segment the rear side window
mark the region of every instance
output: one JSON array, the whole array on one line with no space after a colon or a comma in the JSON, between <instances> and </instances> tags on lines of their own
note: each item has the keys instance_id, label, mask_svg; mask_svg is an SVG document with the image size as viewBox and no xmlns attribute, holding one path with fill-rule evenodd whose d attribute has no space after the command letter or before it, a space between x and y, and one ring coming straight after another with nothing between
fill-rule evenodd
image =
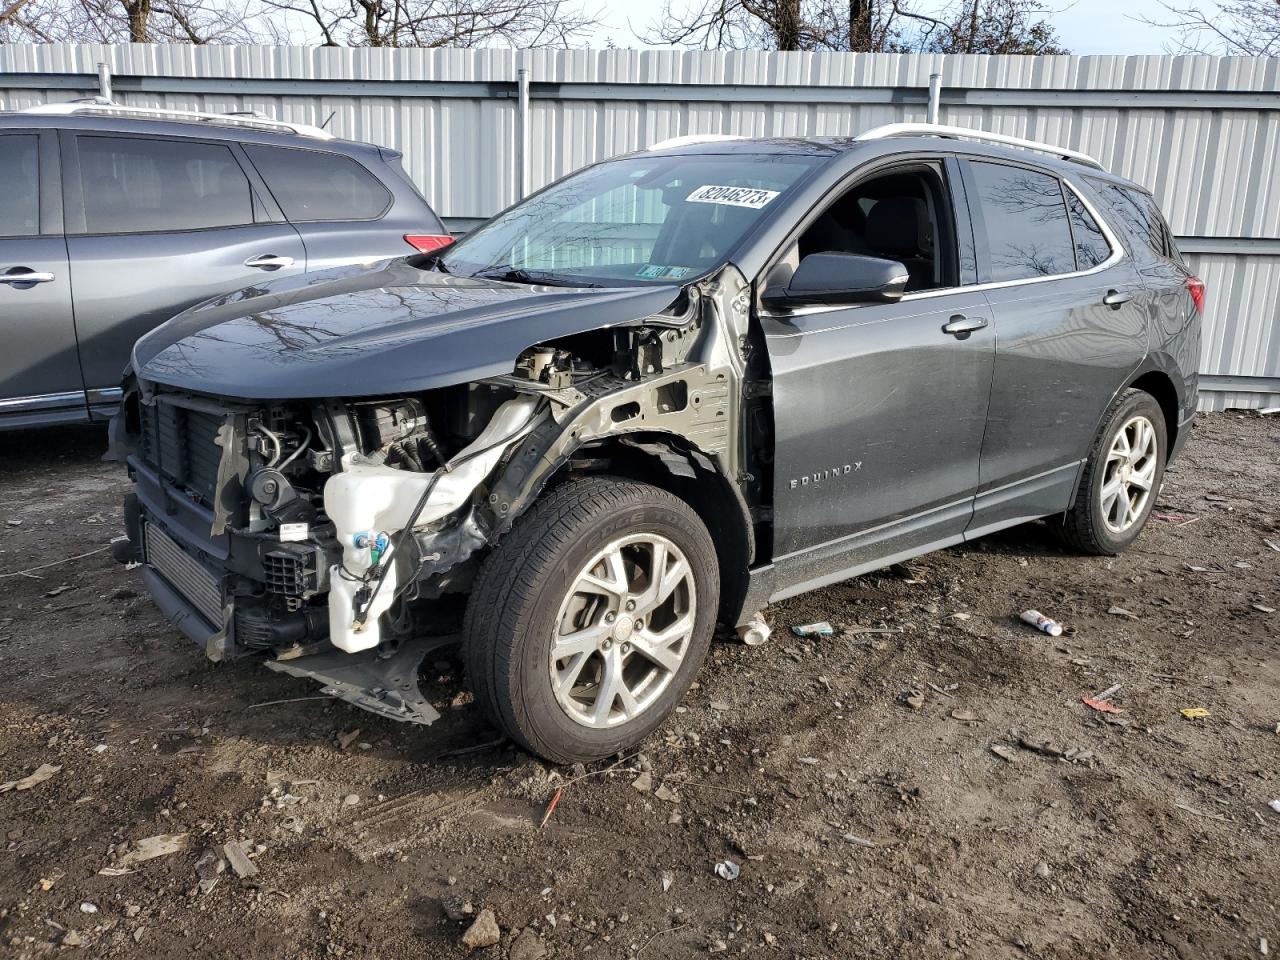
<instances>
[{"instance_id":1,"label":"rear side window","mask_svg":"<svg viewBox=\"0 0 1280 960\"><path fill-rule=\"evenodd\" d=\"M0 191L0 237L29 237L39 234L39 194L38 139L35 135L15 134L0 136L0 171L4 172L6 183Z\"/></svg>"},{"instance_id":2,"label":"rear side window","mask_svg":"<svg viewBox=\"0 0 1280 960\"><path fill-rule=\"evenodd\" d=\"M391 204L391 194L383 184L358 162L345 156L311 150L245 145L245 149L288 219L295 222L318 221L370 220L379 218Z\"/></svg>"},{"instance_id":3,"label":"rear side window","mask_svg":"<svg viewBox=\"0 0 1280 960\"><path fill-rule=\"evenodd\" d=\"M1075 253L1061 184L1056 177L1018 167L971 161L970 166L977 189L990 259L990 281L996 282L1050 276L1075 272Z\"/></svg>"},{"instance_id":4,"label":"rear side window","mask_svg":"<svg viewBox=\"0 0 1280 960\"><path fill-rule=\"evenodd\" d=\"M1074 240L1077 270L1091 269L1105 262L1111 255L1111 248L1099 224L1076 194L1068 188L1066 192L1072 235Z\"/></svg>"},{"instance_id":5,"label":"rear side window","mask_svg":"<svg viewBox=\"0 0 1280 960\"><path fill-rule=\"evenodd\" d=\"M77 142L87 232L92 234L113 233L177 232L252 224L254 205L249 181L230 149L222 144L191 141L81 136Z\"/></svg>"},{"instance_id":6,"label":"rear side window","mask_svg":"<svg viewBox=\"0 0 1280 960\"><path fill-rule=\"evenodd\" d=\"M1153 197L1140 191L1109 184L1101 187L1100 192L1108 205L1130 235L1141 244L1144 251L1158 258L1177 259L1177 253L1168 229Z\"/></svg>"}]
</instances>

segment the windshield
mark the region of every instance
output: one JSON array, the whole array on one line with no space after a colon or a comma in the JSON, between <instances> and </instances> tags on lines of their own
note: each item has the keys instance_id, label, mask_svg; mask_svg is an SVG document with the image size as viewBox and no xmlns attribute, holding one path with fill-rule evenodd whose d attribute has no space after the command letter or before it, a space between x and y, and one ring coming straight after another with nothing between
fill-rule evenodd
<instances>
[{"instance_id":1,"label":"windshield","mask_svg":"<svg viewBox=\"0 0 1280 960\"><path fill-rule=\"evenodd\" d=\"M809 157L761 154L634 157L600 164L569 177L502 214L452 247L440 261L447 272L532 283L551 282L608 285L685 281L723 262L741 238L817 161Z\"/></svg>"}]
</instances>

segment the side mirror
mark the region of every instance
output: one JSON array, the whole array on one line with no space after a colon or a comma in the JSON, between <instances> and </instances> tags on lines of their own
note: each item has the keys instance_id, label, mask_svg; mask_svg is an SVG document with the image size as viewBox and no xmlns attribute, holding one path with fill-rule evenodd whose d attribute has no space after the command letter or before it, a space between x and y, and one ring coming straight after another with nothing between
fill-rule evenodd
<instances>
[{"instance_id":1,"label":"side mirror","mask_svg":"<svg viewBox=\"0 0 1280 960\"><path fill-rule=\"evenodd\" d=\"M907 268L896 261L845 253L830 252L811 254L803 258L788 280L779 275L778 267L770 272L762 298L764 304L773 309L809 304L891 303L900 300L909 279Z\"/></svg>"}]
</instances>

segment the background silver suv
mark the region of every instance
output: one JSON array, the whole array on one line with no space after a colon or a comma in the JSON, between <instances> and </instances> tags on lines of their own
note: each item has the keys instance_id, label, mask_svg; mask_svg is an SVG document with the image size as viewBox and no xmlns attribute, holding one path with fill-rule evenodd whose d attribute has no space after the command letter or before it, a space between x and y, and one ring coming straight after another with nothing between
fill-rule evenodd
<instances>
[{"instance_id":1,"label":"background silver suv","mask_svg":"<svg viewBox=\"0 0 1280 960\"><path fill-rule=\"evenodd\" d=\"M447 242L447 230L401 170L397 151L335 138L321 129L238 115L195 114L91 104L63 104L0 116L0 309L6 340L0 356L0 429L91 419L114 411L132 344L143 334L194 303L284 276L408 254Z\"/></svg>"}]
</instances>

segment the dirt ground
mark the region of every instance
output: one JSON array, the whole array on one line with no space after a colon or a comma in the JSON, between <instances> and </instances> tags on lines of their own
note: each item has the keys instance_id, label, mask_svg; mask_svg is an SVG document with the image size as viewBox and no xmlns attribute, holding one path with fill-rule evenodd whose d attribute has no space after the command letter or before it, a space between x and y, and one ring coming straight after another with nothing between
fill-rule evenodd
<instances>
[{"instance_id":1,"label":"dirt ground","mask_svg":"<svg viewBox=\"0 0 1280 960\"><path fill-rule=\"evenodd\" d=\"M1185 456L1168 474L1156 517L1131 553L1113 560L1069 555L1037 524L771 607L774 638L762 648L719 642L682 710L633 757L585 770L554 769L494 740L447 660L433 665L432 695L445 717L431 729L398 725L318 695L318 686L249 664L214 666L164 622L142 590L139 574L113 565L106 552L126 483L116 466L98 462L105 436L97 428L4 436L0 481L0 783L27 777L44 763L61 768L44 782L0 793L0 955L126 957L454 957L468 955L460 937L482 909L494 911L502 940L475 957L666 958L720 953L783 958L942 957L1249 958L1280 950L1280 814L1267 806L1280 795L1280 612L1280 416L1203 416ZM241 840L259 872L243 881L210 854ZM1035 606L1068 625L1068 635L1051 639L1015 619ZM826 619L841 627L881 628L801 641L787 626ZM177 852L140 861L140 839L182 834ZM1116 714L1097 712L1080 701L1117 684ZM718 877L714 865L728 859L741 869L735 880ZM538 822L559 786L563 796L543 829ZM1200 707L1210 715L1188 720L1179 710Z\"/></svg>"}]
</instances>

